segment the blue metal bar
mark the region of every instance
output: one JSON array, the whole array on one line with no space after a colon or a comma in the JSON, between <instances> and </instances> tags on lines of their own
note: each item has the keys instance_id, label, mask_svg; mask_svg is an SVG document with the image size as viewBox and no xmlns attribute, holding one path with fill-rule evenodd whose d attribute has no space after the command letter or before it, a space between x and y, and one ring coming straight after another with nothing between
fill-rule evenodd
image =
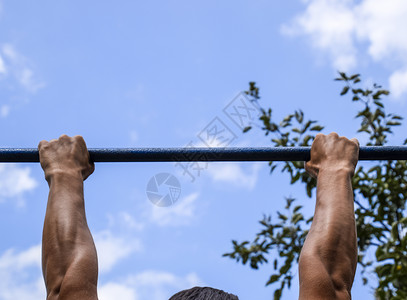
<instances>
[{"instance_id":1,"label":"blue metal bar","mask_svg":"<svg viewBox=\"0 0 407 300\"><path fill-rule=\"evenodd\" d=\"M257 148L88 148L91 160L95 162L155 162L184 161L307 161L310 157L310 147L259 147ZM407 160L407 146L374 146L360 148L359 160ZM38 148L0 148L0 162L39 162Z\"/></svg>"}]
</instances>

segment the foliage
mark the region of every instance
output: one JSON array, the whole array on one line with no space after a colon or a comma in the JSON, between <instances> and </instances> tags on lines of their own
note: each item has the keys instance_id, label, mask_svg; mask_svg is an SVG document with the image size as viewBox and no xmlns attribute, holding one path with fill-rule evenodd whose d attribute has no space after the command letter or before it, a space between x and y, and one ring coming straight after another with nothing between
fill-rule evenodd
<instances>
[{"instance_id":1,"label":"foliage","mask_svg":"<svg viewBox=\"0 0 407 300\"><path fill-rule=\"evenodd\" d=\"M369 283L368 276L374 276L378 285L374 287L376 299L407 299L407 216L405 211L407 182L407 161L375 161L372 167L359 166L355 172L353 183L359 252L358 263L362 270L364 285ZM262 228L252 242L246 241L242 242L232 241L233 251L224 255L244 264L249 263L251 268L256 269L272 260L274 270L265 285L280 283L275 290L273 299L280 299L285 287L290 288L301 249L306 237L312 218L303 216L301 205L293 205L296 199L286 198L286 212L277 212L277 221L270 216L264 216L260 223ZM395 114L387 114L381 97L389 95L389 91L376 84L371 88L359 88L361 80L359 73L351 76L341 72L336 80L345 83L340 95L351 95L352 101L362 104L362 109L355 115L361 124L358 132L369 135L367 146L380 146L388 143L388 135L393 133L393 127L400 126L403 118ZM313 120L305 121L304 114L300 109L276 124L272 118L272 109L261 109L260 124L266 136L272 135L271 141L275 147L298 146L310 146L316 134L325 128ZM312 192L316 186L316 181L306 173L302 162L285 162L281 171L290 174L291 184L303 183L308 197L312 197ZM254 82L250 82L250 89L245 92L256 104L260 100L259 89ZM270 161L271 173L276 169L276 164ZM374 253L375 259L370 261L368 253ZM249 132L253 127L246 127L243 132ZM403 144L407 144L407 138Z\"/></svg>"}]
</instances>

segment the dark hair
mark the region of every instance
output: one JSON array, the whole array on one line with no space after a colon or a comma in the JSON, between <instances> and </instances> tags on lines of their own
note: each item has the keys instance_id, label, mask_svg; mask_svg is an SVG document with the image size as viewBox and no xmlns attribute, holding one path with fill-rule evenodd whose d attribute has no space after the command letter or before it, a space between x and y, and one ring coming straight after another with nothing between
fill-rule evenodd
<instances>
[{"instance_id":1,"label":"dark hair","mask_svg":"<svg viewBox=\"0 0 407 300\"><path fill-rule=\"evenodd\" d=\"M221 290L216 289L208 287L193 287L193 288L186 290L181 291L172 296L169 300L239 300L237 296L232 294L227 293Z\"/></svg>"}]
</instances>

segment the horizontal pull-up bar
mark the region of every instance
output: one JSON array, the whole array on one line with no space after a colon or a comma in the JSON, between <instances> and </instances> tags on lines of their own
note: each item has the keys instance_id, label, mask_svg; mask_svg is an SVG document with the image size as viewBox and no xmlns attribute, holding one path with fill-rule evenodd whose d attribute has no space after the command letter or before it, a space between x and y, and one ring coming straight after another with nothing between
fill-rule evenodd
<instances>
[{"instance_id":1,"label":"horizontal pull-up bar","mask_svg":"<svg viewBox=\"0 0 407 300\"><path fill-rule=\"evenodd\" d=\"M159 162L182 161L307 161L310 157L310 147L259 147L255 148L88 148L92 162ZM369 147L360 147L359 156L359 160L407 160L407 146L373 146ZM39 154L37 148L0 148L0 162L39 162Z\"/></svg>"}]
</instances>

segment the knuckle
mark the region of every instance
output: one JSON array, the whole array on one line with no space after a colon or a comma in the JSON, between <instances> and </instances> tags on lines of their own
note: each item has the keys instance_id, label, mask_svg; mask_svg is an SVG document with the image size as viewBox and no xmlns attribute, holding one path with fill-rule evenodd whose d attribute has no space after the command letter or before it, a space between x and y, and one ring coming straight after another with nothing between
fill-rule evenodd
<instances>
[{"instance_id":1,"label":"knuckle","mask_svg":"<svg viewBox=\"0 0 407 300\"><path fill-rule=\"evenodd\" d=\"M81 135L77 135L73 137L74 141L82 143L85 143L84 139Z\"/></svg>"},{"instance_id":2,"label":"knuckle","mask_svg":"<svg viewBox=\"0 0 407 300\"><path fill-rule=\"evenodd\" d=\"M315 137L314 141L318 139L324 138L326 136L324 134L320 133L318 133Z\"/></svg>"},{"instance_id":3,"label":"knuckle","mask_svg":"<svg viewBox=\"0 0 407 300\"><path fill-rule=\"evenodd\" d=\"M38 149L42 149L45 148L48 143L49 142L45 140L41 140L38 145Z\"/></svg>"},{"instance_id":4,"label":"knuckle","mask_svg":"<svg viewBox=\"0 0 407 300\"><path fill-rule=\"evenodd\" d=\"M353 138L350 140L353 141L359 148L360 144L359 142L358 139L354 138Z\"/></svg>"}]
</instances>

